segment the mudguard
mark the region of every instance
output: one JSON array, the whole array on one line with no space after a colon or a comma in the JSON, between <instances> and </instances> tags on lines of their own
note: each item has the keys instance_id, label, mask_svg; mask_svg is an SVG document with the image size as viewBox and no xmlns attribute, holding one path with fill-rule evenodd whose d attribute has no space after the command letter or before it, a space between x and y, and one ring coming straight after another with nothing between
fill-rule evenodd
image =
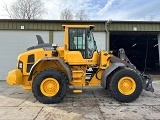
<instances>
[{"instance_id":1,"label":"mudguard","mask_svg":"<svg viewBox=\"0 0 160 120\"><path fill-rule=\"evenodd\" d=\"M48 61L46 60L55 61L59 61L59 62L65 69L67 73L68 80L72 80L71 70L70 69L68 65L60 58L44 58L40 59L34 64L30 70L30 73L28 78L29 82L32 78L33 73L36 66L42 61Z\"/></svg>"},{"instance_id":2,"label":"mudguard","mask_svg":"<svg viewBox=\"0 0 160 120\"><path fill-rule=\"evenodd\" d=\"M120 67L125 67L126 65L122 63L113 63L103 72L101 80L102 80L101 85L103 88L106 88L106 79L109 74L117 68Z\"/></svg>"}]
</instances>

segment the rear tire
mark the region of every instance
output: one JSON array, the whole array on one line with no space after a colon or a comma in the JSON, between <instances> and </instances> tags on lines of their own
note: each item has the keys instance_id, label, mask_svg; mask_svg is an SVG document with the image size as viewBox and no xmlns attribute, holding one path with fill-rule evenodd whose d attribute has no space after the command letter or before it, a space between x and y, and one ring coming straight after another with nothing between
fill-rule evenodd
<instances>
[{"instance_id":1,"label":"rear tire","mask_svg":"<svg viewBox=\"0 0 160 120\"><path fill-rule=\"evenodd\" d=\"M143 87L142 81L140 76L134 71L129 69L121 69L117 71L116 71L113 75L110 80L109 87L109 91L112 97L117 100L121 102L131 102L137 99L140 95L142 91Z\"/></svg>"},{"instance_id":2,"label":"rear tire","mask_svg":"<svg viewBox=\"0 0 160 120\"><path fill-rule=\"evenodd\" d=\"M32 91L35 97L38 101L43 103L46 104L51 104L55 103L60 102L61 98L62 100L65 95L67 90L67 80L65 74L60 71L56 69L46 69L42 71L38 74L37 75L34 79L32 85Z\"/></svg>"}]
</instances>

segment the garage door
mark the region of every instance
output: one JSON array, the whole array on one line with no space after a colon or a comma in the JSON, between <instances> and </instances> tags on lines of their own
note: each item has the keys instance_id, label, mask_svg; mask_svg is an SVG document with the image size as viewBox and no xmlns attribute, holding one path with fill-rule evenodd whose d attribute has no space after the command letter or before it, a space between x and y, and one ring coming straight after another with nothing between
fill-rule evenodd
<instances>
[{"instance_id":1,"label":"garage door","mask_svg":"<svg viewBox=\"0 0 160 120\"><path fill-rule=\"evenodd\" d=\"M106 42L105 42L106 40L106 36L105 32L93 32L94 37L96 42L98 51L102 50L106 50L105 49Z\"/></svg>"},{"instance_id":2,"label":"garage door","mask_svg":"<svg viewBox=\"0 0 160 120\"><path fill-rule=\"evenodd\" d=\"M20 53L24 51L29 47L37 44L38 43L36 39L36 35L41 35L44 40L44 42L48 43L49 39L49 32L47 31L13 31L5 30L7 31L2 30L4 31L0 31L0 80L5 80L7 75L10 70L15 69L17 61L17 57Z\"/></svg>"},{"instance_id":3,"label":"garage door","mask_svg":"<svg viewBox=\"0 0 160 120\"><path fill-rule=\"evenodd\" d=\"M54 31L53 34L53 43L55 43L59 46L64 46L64 31Z\"/></svg>"}]
</instances>

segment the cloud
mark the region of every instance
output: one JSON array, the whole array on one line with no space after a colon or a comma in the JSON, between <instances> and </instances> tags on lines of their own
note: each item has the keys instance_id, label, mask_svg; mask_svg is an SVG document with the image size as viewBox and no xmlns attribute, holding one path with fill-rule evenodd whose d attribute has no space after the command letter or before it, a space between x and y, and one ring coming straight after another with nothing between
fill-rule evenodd
<instances>
[{"instance_id":1,"label":"cloud","mask_svg":"<svg viewBox=\"0 0 160 120\"><path fill-rule=\"evenodd\" d=\"M48 1L43 1L45 2L45 6L48 12L48 13L45 17L44 19L59 19L60 9L61 3L62 5L61 0L46 0Z\"/></svg>"},{"instance_id":2,"label":"cloud","mask_svg":"<svg viewBox=\"0 0 160 120\"><path fill-rule=\"evenodd\" d=\"M155 16L156 20L160 20L159 12L160 10L160 6L159 8L160 1L158 0L151 1L149 0L140 0L142 1L134 0L130 1L126 0L121 0L117 1L114 1L111 6L107 8L105 12L102 13L104 14L98 14L98 11L97 13L98 17L97 18L104 20L110 19L115 20L145 20L146 16L150 16L151 14L151 17Z\"/></svg>"},{"instance_id":3,"label":"cloud","mask_svg":"<svg viewBox=\"0 0 160 120\"><path fill-rule=\"evenodd\" d=\"M101 9L99 10L97 14L101 15L105 14L103 13L106 12L112 5L115 1L116 0L108 0L107 4Z\"/></svg>"},{"instance_id":4,"label":"cloud","mask_svg":"<svg viewBox=\"0 0 160 120\"><path fill-rule=\"evenodd\" d=\"M94 17L93 13L94 15L97 11L98 8L99 10L99 5L101 4L95 4L98 2L95 0L48 0L45 5L48 9L48 16L47 14L46 19L58 19L60 18L60 14L63 9L67 8L71 10L73 14L80 10L85 10L85 11L88 15L90 18L91 20L93 15ZM103 1L105 0L101 0Z\"/></svg>"},{"instance_id":5,"label":"cloud","mask_svg":"<svg viewBox=\"0 0 160 120\"><path fill-rule=\"evenodd\" d=\"M126 16L126 17L134 20L135 19L141 20L145 20L146 15L147 16L151 16L149 15L154 16L158 18L157 16L159 16L160 6L159 8L160 1L156 0L153 2L148 2L145 4L131 10L130 10Z\"/></svg>"}]
</instances>

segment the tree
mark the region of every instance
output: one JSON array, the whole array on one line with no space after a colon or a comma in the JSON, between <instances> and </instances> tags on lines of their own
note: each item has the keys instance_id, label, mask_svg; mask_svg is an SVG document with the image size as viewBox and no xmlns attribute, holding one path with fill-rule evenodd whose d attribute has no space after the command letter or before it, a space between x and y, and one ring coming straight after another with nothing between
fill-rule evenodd
<instances>
[{"instance_id":1,"label":"tree","mask_svg":"<svg viewBox=\"0 0 160 120\"><path fill-rule=\"evenodd\" d=\"M60 15L60 19L63 20L72 20L73 19L73 15L71 11L69 9L65 8L65 9L61 11Z\"/></svg>"},{"instance_id":2,"label":"tree","mask_svg":"<svg viewBox=\"0 0 160 120\"><path fill-rule=\"evenodd\" d=\"M89 20L89 18L87 14L86 14L84 10L81 10L77 12L75 16L76 19L79 20Z\"/></svg>"},{"instance_id":3,"label":"tree","mask_svg":"<svg viewBox=\"0 0 160 120\"><path fill-rule=\"evenodd\" d=\"M5 3L4 8L6 12L7 12L9 17L12 19L38 19L42 17L46 14L46 10L44 6L44 3L40 0L17 0L12 3L11 4L9 8L8 7Z\"/></svg>"}]
</instances>

